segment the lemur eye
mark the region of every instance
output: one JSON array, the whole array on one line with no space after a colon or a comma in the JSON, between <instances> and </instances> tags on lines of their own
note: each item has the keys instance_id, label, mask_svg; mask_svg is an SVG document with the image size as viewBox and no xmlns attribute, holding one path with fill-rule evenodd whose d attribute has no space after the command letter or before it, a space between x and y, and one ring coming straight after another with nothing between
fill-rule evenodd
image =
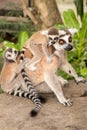
<instances>
[{"instance_id":1,"label":"lemur eye","mask_svg":"<svg viewBox=\"0 0 87 130\"><path fill-rule=\"evenodd\" d=\"M65 45L65 41L61 39L59 39L59 44L63 45L64 43Z\"/></svg>"},{"instance_id":2,"label":"lemur eye","mask_svg":"<svg viewBox=\"0 0 87 130\"><path fill-rule=\"evenodd\" d=\"M70 36L68 40L70 42L72 42L72 37Z\"/></svg>"},{"instance_id":3,"label":"lemur eye","mask_svg":"<svg viewBox=\"0 0 87 130\"><path fill-rule=\"evenodd\" d=\"M15 49L14 53L17 54L17 51Z\"/></svg>"},{"instance_id":4,"label":"lemur eye","mask_svg":"<svg viewBox=\"0 0 87 130\"><path fill-rule=\"evenodd\" d=\"M49 36L49 40L52 40L51 36L50 38Z\"/></svg>"},{"instance_id":5,"label":"lemur eye","mask_svg":"<svg viewBox=\"0 0 87 130\"><path fill-rule=\"evenodd\" d=\"M55 37L54 40L58 40L58 37Z\"/></svg>"}]
</instances>

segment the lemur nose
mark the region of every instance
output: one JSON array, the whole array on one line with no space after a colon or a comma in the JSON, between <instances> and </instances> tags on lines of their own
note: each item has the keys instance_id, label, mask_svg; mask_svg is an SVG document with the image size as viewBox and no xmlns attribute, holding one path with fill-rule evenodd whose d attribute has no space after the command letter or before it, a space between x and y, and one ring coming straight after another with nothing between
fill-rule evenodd
<instances>
[{"instance_id":1,"label":"lemur nose","mask_svg":"<svg viewBox=\"0 0 87 130\"><path fill-rule=\"evenodd\" d=\"M65 50L69 51L73 49L73 46L69 44L68 45L65 49Z\"/></svg>"},{"instance_id":2,"label":"lemur nose","mask_svg":"<svg viewBox=\"0 0 87 130\"><path fill-rule=\"evenodd\" d=\"M50 42L53 44L55 44L55 41Z\"/></svg>"}]
</instances>

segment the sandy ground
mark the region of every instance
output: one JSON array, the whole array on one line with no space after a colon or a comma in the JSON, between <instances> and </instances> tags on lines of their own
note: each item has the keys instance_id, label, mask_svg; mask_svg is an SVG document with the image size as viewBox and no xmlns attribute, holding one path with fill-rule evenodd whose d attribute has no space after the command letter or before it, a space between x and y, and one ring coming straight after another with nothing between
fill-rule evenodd
<instances>
[{"instance_id":1,"label":"sandy ground","mask_svg":"<svg viewBox=\"0 0 87 130\"><path fill-rule=\"evenodd\" d=\"M29 113L33 107L34 107L32 102L30 100L22 98L10 96L6 94L1 94L0 97L0 130L87 130L87 97L79 97L84 94L85 90L87 93L87 81L85 84L81 83L78 86L74 81L70 81L69 84L70 85L66 85L63 90L65 95L73 100L73 106L69 107L65 107L60 104L57 100L54 94L42 94L47 98L47 102L41 106L43 107L37 116L38 117L32 118L30 117ZM44 83L43 85L45 85Z\"/></svg>"}]
</instances>

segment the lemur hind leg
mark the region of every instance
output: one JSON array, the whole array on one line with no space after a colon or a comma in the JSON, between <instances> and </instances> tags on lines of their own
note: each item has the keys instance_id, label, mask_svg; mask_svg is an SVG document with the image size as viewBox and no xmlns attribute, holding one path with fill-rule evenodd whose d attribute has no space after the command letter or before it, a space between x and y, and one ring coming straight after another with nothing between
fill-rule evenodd
<instances>
[{"instance_id":1,"label":"lemur hind leg","mask_svg":"<svg viewBox=\"0 0 87 130\"><path fill-rule=\"evenodd\" d=\"M53 91L60 103L64 105L65 106L71 106L72 105L72 101L69 99L67 99L64 97L63 90L62 90L60 82L56 79L55 74L56 73L50 72L45 72L44 75L45 81L48 85L52 91Z\"/></svg>"}]
</instances>

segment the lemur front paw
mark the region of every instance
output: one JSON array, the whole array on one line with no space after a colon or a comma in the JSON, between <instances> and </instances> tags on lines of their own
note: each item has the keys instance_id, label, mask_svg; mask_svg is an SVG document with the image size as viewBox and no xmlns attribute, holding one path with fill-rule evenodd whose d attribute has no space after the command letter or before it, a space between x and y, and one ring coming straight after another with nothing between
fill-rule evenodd
<instances>
[{"instance_id":1,"label":"lemur front paw","mask_svg":"<svg viewBox=\"0 0 87 130\"><path fill-rule=\"evenodd\" d=\"M85 83L83 82L86 82L86 79L82 77L78 77L75 79L77 83L81 82Z\"/></svg>"},{"instance_id":2,"label":"lemur front paw","mask_svg":"<svg viewBox=\"0 0 87 130\"><path fill-rule=\"evenodd\" d=\"M73 103L71 99L66 99L60 102L60 103L64 105L65 106L72 106L72 102Z\"/></svg>"},{"instance_id":3,"label":"lemur front paw","mask_svg":"<svg viewBox=\"0 0 87 130\"><path fill-rule=\"evenodd\" d=\"M53 55L47 57L47 62L50 63L52 62L52 59Z\"/></svg>"}]
</instances>

